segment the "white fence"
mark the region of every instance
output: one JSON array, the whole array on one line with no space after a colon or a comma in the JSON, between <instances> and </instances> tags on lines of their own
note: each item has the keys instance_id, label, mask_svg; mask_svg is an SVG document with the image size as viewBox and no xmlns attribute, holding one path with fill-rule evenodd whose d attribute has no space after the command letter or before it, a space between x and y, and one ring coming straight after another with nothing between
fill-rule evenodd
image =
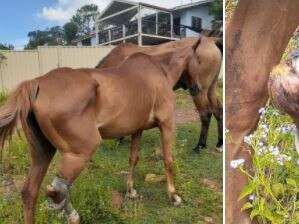
<instances>
[{"instance_id":1,"label":"white fence","mask_svg":"<svg viewBox=\"0 0 299 224\"><path fill-rule=\"evenodd\" d=\"M44 46L39 48L36 50L12 51L0 51L4 55L6 59L0 63L0 91L9 91L16 87L21 82L42 75L55 68L62 67L70 67L74 68L87 67L95 67L97 63L111 51L114 48L110 46L104 47L63 47L58 46L52 47Z\"/></svg>"}]
</instances>

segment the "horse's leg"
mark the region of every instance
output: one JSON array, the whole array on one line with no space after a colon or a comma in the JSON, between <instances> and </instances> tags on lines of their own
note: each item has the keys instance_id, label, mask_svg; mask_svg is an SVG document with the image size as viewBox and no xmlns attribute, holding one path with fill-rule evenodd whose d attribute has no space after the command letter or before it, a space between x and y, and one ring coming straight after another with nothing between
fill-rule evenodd
<instances>
[{"instance_id":1,"label":"horse's leg","mask_svg":"<svg viewBox=\"0 0 299 224\"><path fill-rule=\"evenodd\" d=\"M63 209L67 215L69 224L75 224L80 223L79 213L74 209L71 203L69 196L69 192L70 186L73 182L79 175L85 167L88 162L90 161L91 157L95 151L99 142L100 142L100 138L96 138L90 141L94 143L90 144L87 142L82 142L82 146L87 145L79 151L82 151L78 153L78 150L71 150L67 152L62 152L62 159L61 166L57 175L53 181L52 184L47 186L46 192L48 197L51 198L52 202L50 205L53 205L53 209Z\"/></svg>"},{"instance_id":2,"label":"horse's leg","mask_svg":"<svg viewBox=\"0 0 299 224\"><path fill-rule=\"evenodd\" d=\"M223 108L222 104L218 98L217 99L216 89L214 86L209 92L208 94L209 104L211 108L212 112L215 117L217 121L218 135L218 141L216 145L216 147L217 151L222 152L223 150Z\"/></svg>"},{"instance_id":3,"label":"horse's leg","mask_svg":"<svg viewBox=\"0 0 299 224\"><path fill-rule=\"evenodd\" d=\"M201 129L198 143L197 144L193 149L194 152L199 153L199 152L201 149L206 147L208 132L209 127L212 114L212 113L209 107L209 104L206 90L202 90L200 93L195 96L193 96L193 100L196 107L199 113L201 122Z\"/></svg>"},{"instance_id":4,"label":"horse's leg","mask_svg":"<svg viewBox=\"0 0 299 224\"><path fill-rule=\"evenodd\" d=\"M36 139L28 142L30 148L31 162L28 175L22 191L22 197L23 201L25 224L34 223L34 219L35 207L38 196L39 189L42 181L47 171L49 165L56 151L56 149L45 137L42 133L34 115L30 112L27 119L27 123L30 129L30 134L26 131L24 132L28 140L29 139Z\"/></svg>"},{"instance_id":5,"label":"horse's leg","mask_svg":"<svg viewBox=\"0 0 299 224\"><path fill-rule=\"evenodd\" d=\"M138 154L138 149L142 133L142 131L141 131L132 135L131 142L131 146L129 162L129 173L127 181L127 196L130 198L134 198L137 196L137 192L136 191L133 187L134 183L133 179L134 171L136 165L139 159Z\"/></svg>"},{"instance_id":6,"label":"horse's leg","mask_svg":"<svg viewBox=\"0 0 299 224\"><path fill-rule=\"evenodd\" d=\"M246 199L238 201L238 197L247 183L247 177L237 170L231 168L230 165L231 160L243 158L248 169L251 169L251 160L249 154L241 147L245 135L247 135L255 129L259 118L258 109L265 105L268 97L267 92L267 87L268 77L273 66L278 64L289 39L299 23L299 1L286 0L284 1L275 0L271 1L263 0L255 0L249 1L244 0L239 1L233 16L226 30L226 81L225 85L226 91L226 124L231 136L232 142L226 142L226 149L226 221L227 224L241 223L247 224L252 222L247 212L241 212L241 209ZM280 31L283 26L283 32Z\"/></svg>"},{"instance_id":7,"label":"horse's leg","mask_svg":"<svg viewBox=\"0 0 299 224\"><path fill-rule=\"evenodd\" d=\"M170 119L172 120L165 121L160 124L160 128L162 136L163 153L164 157L164 163L166 172L167 186L169 196L175 206L177 206L181 203L181 199L176 193L173 177L173 166L172 147L174 139L175 125L174 119Z\"/></svg>"},{"instance_id":8,"label":"horse's leg","mask_svg":"<svg viewBox=\"0 0 299 224\"><path fill-rule=\"evenodd\" d=\"M40 186L44 176L53 157L56 151L56 149L52 146L48 145L48 146L43 148L43 149L31 147L31 163L26 181L22 191L22 195L24 210L25 223L30 224L34 223L34 212L37 199Z\"/></svg>"},{"instance_id":9,"label":"horse's leg","mask_svg":"<svg viewBox=\"0 0 299 224\"><path fill-rule=\"evenodd\" d=\"M90 160L101 140L101 137L94 121L93 108L87 108L84 112L69 118L56 124L51 130L52 133L56 132L54 141L63 142L59 148L62 155L62 162L58 173L51 185L47 186L46 194L49 198L49 206L56 210L64 210L68 218L68 222L71 224L76 224L80 222L79 215L72 205L69 196L69 192L70 186L78 176ZM59 140L63 137L63 141Z\"/></svg>"}]
</instances>

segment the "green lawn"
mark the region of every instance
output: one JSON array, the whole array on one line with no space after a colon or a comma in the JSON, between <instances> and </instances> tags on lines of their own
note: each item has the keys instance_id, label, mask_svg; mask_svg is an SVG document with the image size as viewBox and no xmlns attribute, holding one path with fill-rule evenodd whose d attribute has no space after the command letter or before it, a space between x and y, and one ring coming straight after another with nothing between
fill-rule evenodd
<instances>
[{"instance_id":1,"label":"green lawn","mask_svg":"<svg viewBox=\"0 0 299 224\"><path fill-rule=\"evenodd\" d=\"M163 160L155 155L155 149L160 146L160 134L157 129L145 131L141 142L140 159L136 169L135 184L139 197L133 201L125 197L126 187L126 176L124 171L128 171L128 159L130 142L128 137L122 145L117 145L111 140L105 140L93 157L90 163L71 188L71 200L81 216L83 223L138 223L142 224L161 223L198 223L222 223L222 154L216 153L213 148L217 140L217 131L215 119L213 119L209 130L208 147L198 155L194 155L190 152L192 147L197 143L199 130L198 120L177 126L174 154L175 158L174 166L175 170L175 179L177 190L183 201L182 205L178 207L173 207L168 198L165 181L154 183L145 182L145 175L149 173L164 175L164 169ZM24 139L14 138L9 150L5 150L3 163L1 164L0 183L0 223L23 223L22 207L20 190L29 166L29 156ZM36 210L36 223L66 223L65 218L52 212L47 211L44 205L45 197L44 190L46 185L51 183L59 165L60 157L57 153L43 182ZM187 92L179 91L177 95L177 104L179 108L194 108ZM121 209L115 208L111 200L112 192L119 192L122 197ZM222 87L218 91L222 93Z\"/></svg>"}]
</instances>

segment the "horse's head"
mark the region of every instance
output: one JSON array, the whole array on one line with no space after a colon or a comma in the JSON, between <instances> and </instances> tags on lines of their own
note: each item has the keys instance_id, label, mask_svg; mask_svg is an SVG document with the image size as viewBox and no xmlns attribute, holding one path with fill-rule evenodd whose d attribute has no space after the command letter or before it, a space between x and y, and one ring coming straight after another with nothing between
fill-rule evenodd
<instances>
[{"instance_id":1,"label":"horse's head","mask_svg":"<svg viewBox=\"0 0 299 224\"><path fill-rule=\"evenodd\" d=\"M188 62L185 69L182 74L180 79L176 86L176 88L182 87L182 88L186 89L188 88L192 96L197 96L195 95L199 94L202 89L202 87L198 80L196 70L200 62L198 52L198 48L201 42L201 38L198 38L198 39L192 46L187 48L190 52L189 55Z\"/></svg>"}]
</instances>

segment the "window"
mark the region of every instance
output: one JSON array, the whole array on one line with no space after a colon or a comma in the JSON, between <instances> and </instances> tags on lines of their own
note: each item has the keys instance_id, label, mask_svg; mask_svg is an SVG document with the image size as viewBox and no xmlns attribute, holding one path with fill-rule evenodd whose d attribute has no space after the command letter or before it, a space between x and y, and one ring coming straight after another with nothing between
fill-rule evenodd
<instances>
[{"instance_id":1,"label":"window","mask_svg":"<svg viewBox=\"0 0 299 224\"><path fill-rule=\"evenodd\" d=\"M194 28L196 30L200 31L202 28L202 19L200 17L192 16L191 20L192 19L191 23L192 21L191 25L193 29Z\"/></svg>"},{"instance_id":2,"label":"window","mask_svg":"<svg viewBox=\"0 0 299 224\"><path fill-rule=\"evenodd\" d=\"M87 38L87 39L82 40L82 46L91 46L91 38Z\"/></svg>"}]
</instances>

